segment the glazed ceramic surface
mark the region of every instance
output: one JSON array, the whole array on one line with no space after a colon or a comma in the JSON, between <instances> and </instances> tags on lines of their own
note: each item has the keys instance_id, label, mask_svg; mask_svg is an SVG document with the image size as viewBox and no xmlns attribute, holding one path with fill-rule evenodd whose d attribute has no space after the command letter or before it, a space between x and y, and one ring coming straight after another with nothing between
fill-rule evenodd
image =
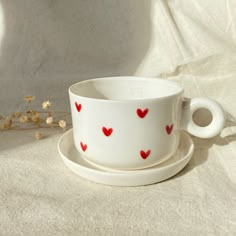
<instances>
[{"instance_id":1,"label":"glazed ceramic surface","mask_svg":"<svg viewBox=\"0 0 236 236\"><path fill-rule=\"evenodd\" d=\"M81 177L90 181L102 184L118 186L138 186L151 184L159 182L167 179L173 176L183 169L187 164L190 160L194 150L194 146L192 141L188 134L184 132L180 132L180 142L178 147L175 153L166 161L159 165L144 169L140 170L125 171L117 170L111 170L102 166L99 166L95 164L92 164L85 160L77 150L74 144L73 134L73 130L71 129L64 134L61 138L58 143L58 149L62 159L68 168Z\"/></svg>"},{"instance_id":2,"label":"glazed ceramic surface","mask_svg":"<svg viewBox=\"0 0 236 236\"><path fill-rule=\"evenodd\" d=\"M185 100L183 97L183 89L179 84L161 79L129 77L113 77L111 78L103 78L84 81L71 86L69 90L74 134L74 140L77 150L86 158L92 162L105 167L124 170L139 169L145 168L159 164L172 156L176 151L179 144L180 134L182 128L193 134L200 137L210 137L215 135L222 129L224 122L224 118L222 110L218 104L210 99L202 98L198 98ZM192 120L192 113L197 109L203 107L208 109L212 112L213 119L212 123L207 127L200 127L194 124Z\"/></svg>"}]
</instances>

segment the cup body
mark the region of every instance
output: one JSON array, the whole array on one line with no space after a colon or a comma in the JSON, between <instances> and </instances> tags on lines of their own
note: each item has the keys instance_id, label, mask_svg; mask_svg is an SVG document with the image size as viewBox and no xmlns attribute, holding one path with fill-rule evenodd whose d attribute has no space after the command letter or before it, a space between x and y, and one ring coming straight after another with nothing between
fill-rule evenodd
<instances>
[{"instance_id":1,"label":"cup body","mask_svg":"<svg viewBox=\"0 0 236 236\"><path fill-rule=\"evenodd\" d=\"M176 83L160 79L131 77L111 77L89 80L80 82L71 86L69 90L73 128L74 142L77 149L84 158L91 162L107 167L117 169L141 169L156 165L168 159L177 149L179 143L183 95L183 88Z\"/></svg>"}]
</instances>

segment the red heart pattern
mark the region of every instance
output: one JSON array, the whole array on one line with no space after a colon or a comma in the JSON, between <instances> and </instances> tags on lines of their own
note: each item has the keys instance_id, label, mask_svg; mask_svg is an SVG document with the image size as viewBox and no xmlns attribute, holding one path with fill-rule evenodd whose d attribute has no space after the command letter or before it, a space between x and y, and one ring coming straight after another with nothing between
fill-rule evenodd
<instances>
[{"instance_id":1,"label":"red heart pattern","mask_svg":"<svg viewBox=\"0 0 236 236\"><path fill-rule=\"evenodd\" d=\"M107 136L107 137L111 135L113 131L113 129L111 128L102 127L102 130L105 136Z\"/></svg>"},{"instance_id":2,"label":"red heart pattern","mask_svg":"<svg viewBox=\"0 0 236 236\"><path fill-rule=\"evenodd\" d=\"M148 111L148 108L147 108L143 110L142 111L139 107L139 109L136 110L138 111L136 111L138 116L141 118L143 118L147 115Z\"/></svg>"},{"instance_id":3,"label":"red heart pattern","mask_svg":"<svg viewBox=\"0 0 236 236\"><path fill-rule=\"evenodd\" d=\"M80 145L83 151L85 152L87 148L87 144L82 144L84 143L80 142Z\"/></svg>"},{"instance_id":4,"label":"red heart pattern","mask_svg":"<svg viewBox=\"0 0 236 236\"><path fill-rule=\"evenodd\" d=\"M82 104L77 104L79 103L75 102L75 105L78 112L80 112L82 108Z\"/></svg>"},{"instance_id":5,"label":"red heart pattern","mask_svg":"<svg viewBox=\"0 0 236 236\"><path fill-rule=\"evenodd\" d=\"M152 150L149 150L145 152L146 151L142 150L140 151L140 155L144 160L150 155L151 151Z\"/></svg>"},{"instance_id":6,"label":"red heart pattern","mask_svg":"<svg viewBox=\"0 0 236 236\"><path fill-rule=\"evenodd\" d=\"M137 114L140 118L145 118L145 117L148 113L148 108L146 108L143 110L139 108L138 107L137 112L136 110ZM145 160L146 159L150 156L151 152L151 150L143 151L145 150L140 150L140 154L141 158ZM108 128L103 126L102 129L103 132L105 136L109 137L113 132L113 128ZM168 135L170 135L172 133L174 126L173 124L169 125L166 125L165 128ZM81 149L82 149L84 153L87 150L88 146L88 145L82 142L80 142ZM82 108L82 104L75 102L75 105L78 112L80 112Z\"/></svg>"},{"instance_id":7,"label":"red heart pattern","mask_svg":"<svg viewBox=\"0 0 236 236\"><path fill-rule=\"evenodd\" d=\"M173 124L169 126L168 124L166 127L166 131L168 135L170 135L173 129L174 125Z\"/></svg>"}]
</instances>

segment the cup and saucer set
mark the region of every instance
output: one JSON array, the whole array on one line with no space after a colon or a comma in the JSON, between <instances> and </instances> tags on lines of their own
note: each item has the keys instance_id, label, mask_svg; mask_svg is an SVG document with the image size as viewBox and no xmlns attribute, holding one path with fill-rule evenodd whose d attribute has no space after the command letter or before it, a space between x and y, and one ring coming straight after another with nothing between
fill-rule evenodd
<instances>
[{"instance_id":1,"label":"cup and saucer set","mask_svg":"<svg viewBox=\"0 0 236 236\"><path fill-rule=\"evenodd\" d=\"M223 128L225 119L223 110L217 102L209 98L199 97L190 99L184 97L184 90L178 83L161 79L123 76L125 77L114 77L100 78L83 81L72 85L69 89L73 128L62 135L58 143L58 149L64 163L74 172L83 178L97 183L118 186L138 186L152 184L168 179L182 170L190 160L194 151L194 145L189 134L202 138L209 138L217 135ZM212 122L206 127L199 126L193 122L193 113L200 108L204 108L210 111L212 115Z\"/></svg>"}]
</instances>

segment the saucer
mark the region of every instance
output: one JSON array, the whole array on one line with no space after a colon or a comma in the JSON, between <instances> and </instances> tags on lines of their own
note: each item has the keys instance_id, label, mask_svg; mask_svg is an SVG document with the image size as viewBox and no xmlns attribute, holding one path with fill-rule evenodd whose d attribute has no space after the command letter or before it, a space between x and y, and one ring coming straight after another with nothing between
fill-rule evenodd
<instances>
[{"instance_id":1,"label":"saucer","mask_svg":"<svg viewBox=\"0 0 236 236\"><path fill-rule=\"evenodd\" d=\"M73 130L71 129L63 134L58 143L58 149L63 161L66 165L70 169L81 177L90 181L98 183L107 185L120 186L139 186L152 184L160 182L165 180L175 175L183 169L187 164L190 160L194 150L194 145L189 135L185 132L181 132L180 143L178 149L174 155L166 161L158 165L152 167L139 170L125 171L120 170L118 171L113 171L110 169L102 167L95 165L90 162L84 160L84 159L77 150L74 144L73 135Z\"/></svg>"}]
</instances>

